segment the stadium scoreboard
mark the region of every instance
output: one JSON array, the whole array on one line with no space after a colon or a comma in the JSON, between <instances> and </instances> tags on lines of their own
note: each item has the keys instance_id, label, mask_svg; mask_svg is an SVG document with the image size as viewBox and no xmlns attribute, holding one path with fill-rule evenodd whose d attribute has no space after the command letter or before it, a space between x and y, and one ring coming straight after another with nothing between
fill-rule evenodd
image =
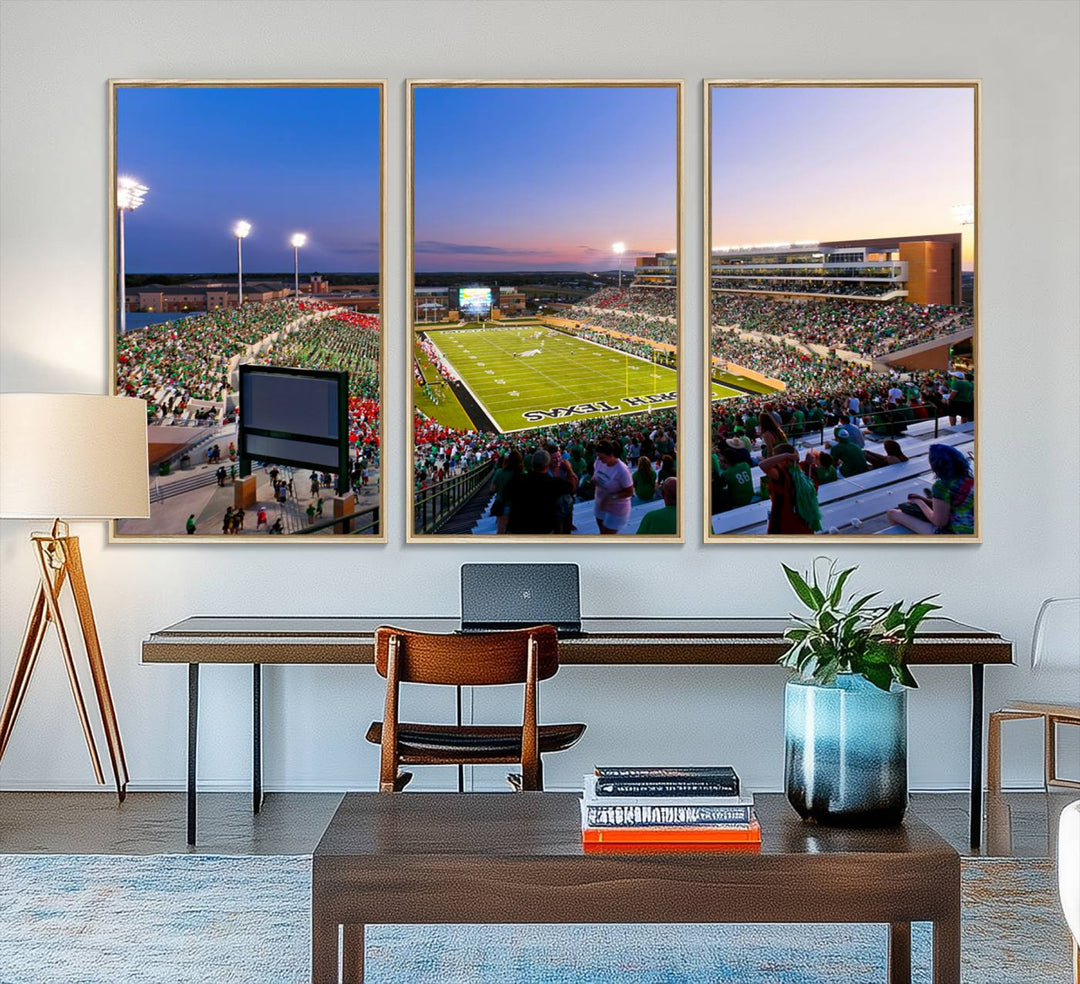
<instances>
[{"instance_id":1,"label":"stadium scoreboard","mask_svg":"<svg viewBox=\"0 0 1080 984\"><path fill-rule=\"evenodd\" d=\"M493 292L491 287L463 287L458 289L458 311L474 318L487 317L491 315Z\"/></svg>"},{"instance_id":2,"label":"stadium scoreboard","mask_svg":"<svg viewBox=\"0 0 1080 984\"><path fill-rule=\"evenodd\" d=\"M241 478L250 475L252 461L263 461L337 473L337 493L345 494L349 484L348 372L284 367L240 365L240 410L237 441Z\"/></svg>"}]
</instances>

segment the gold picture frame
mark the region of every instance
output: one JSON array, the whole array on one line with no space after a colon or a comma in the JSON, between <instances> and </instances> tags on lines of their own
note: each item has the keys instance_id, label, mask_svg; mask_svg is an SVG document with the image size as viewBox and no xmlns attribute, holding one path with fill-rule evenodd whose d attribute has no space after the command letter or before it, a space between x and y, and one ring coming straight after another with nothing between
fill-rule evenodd
<instances>
[{"instance_id":1,"label":"gold picture frame","mask_svg":"<svg viewBox=\"0 0 1080 984\"><path fill-rule=\"evenodd\" d=\"M109 543L216 543L220 542L312 544L337 543L386 544L388 540L386 480L387 476L385 407L387 376L386 270L387 84L385 79L230 79L110 79L107 84L108 112L108 232L109 278L107 322L109 326L109 392L116 395L117 367L118 262L117 196L118 184L118 97L120 90L134 88L234 89L243 88L274 89L375 89L378 94L378 243L376 254L378 259L379 375L380 410L378 431L380 463L379 487L373 522L377 523L376 533L355 535L327 535L241 536L218 534L198 535L118 532L116 519L109 522ZM373 507L366 505L354 515L363 516Z\"/></svg>"},{"instance_id":2,"label":"gold picture frame","mask_svg":"<svg viewBox=\"0 0 1080 984\"><path fill-rule=\"evenodd\" d=\"M704 540L706 544L783 543L809 544L813 538L806 535L713 533L711 458L713 451L712 428L712 393L713 371L712 355L713 163L713 92L725 88L906 88L915 89L938 88L967 89L972 90L973 188L973 209L972 264L974 279L972 294L973 318L972 340L975 375L972 446L976 464L974 471L974 532L970 534L883 536L868 534L822 534L828 544L900 544L923 543L978 544L982 542L981 461L981 293L982 279L980 266L981 244L981 81L976 79L713 79L703 80L703 332L702 505Z\"/></svg>"},{"instance_id":3,"label":"gold picture frame","mask_svg":"<svg viewBox=\"0 0 1080 984\"><path fill-rule=\"evenodd\" d=\"M574 543L625 542L641 544L681 544L685 542L685 506L687 498L680 480L677 504L678 527L675 535L637 536L611 536L599 534L503 534L496 536L476 536L468 534L419 533L416 529L416 501L414 487L414 437L413 354L416 326L414 293L416 268L415 255L415 92L425 88L669 88L675 92L675 154L676 188L675 219L677 351L676 384L678 393L675 406L677 416L676 451L677 462L683 462L686 443L682 424L685 406L683 360L685 337L683 270L686 254L684 239L684 81L677 79L408 79L406 84L406 289L408 298L406 318L407 346L404 370L407 413L406 493L407 497L406 542L410 544L555 543Z\"/></svg>"}]
</instances>

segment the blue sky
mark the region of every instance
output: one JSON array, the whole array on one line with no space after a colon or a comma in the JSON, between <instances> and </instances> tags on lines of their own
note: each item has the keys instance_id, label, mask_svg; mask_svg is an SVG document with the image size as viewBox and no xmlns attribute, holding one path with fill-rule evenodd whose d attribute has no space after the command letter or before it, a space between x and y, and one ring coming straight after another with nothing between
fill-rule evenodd
<instances>
[{"instance_id":1,"label":"blue sky","mask_svg":"<svg viewBox=\"0 0 1080 984\"><path fill-rule=\"evenodd\" d=\"M712 91L712 236L714 247L763 243L961 232L951 207L974 202L974 97L972 88L930 87L716 87ZM974 239L971 225L963 229L965 266L970 269Z\"/></svg>"},{"instance_id":2,"label":"blue sky","mask_svg":"<svg viewBox=\"0 0 1080 984\"><path fill-rule=\"evenodd\" d=\"M622 240L630 254L663 251L676 246L677 212L677 101L674 88L616 87L545 87L416 88L414 109L416 269L420 272L579 269L613 269L616 263L610 244Z\"/></svg>"},{"instance_id":3,"label":"blue sky","mask_svg":"<svg viewBox=\"0 0 1080 984\"><path fill-rule=\"evenodd\" d=\"M377 88L300 87L296 88L132 88L118 90L118 174L132 176L150 189L143 207L125 217L127 273L229 272L236 268L236 245L230 229L242 218L253 225L243 247L245 271L291 272L294 258L288 241L294 232L307 233L308 243L300 252L300 272L366 272L378 270L379 200L379 93Z\"/></svg>"}]
</instances>

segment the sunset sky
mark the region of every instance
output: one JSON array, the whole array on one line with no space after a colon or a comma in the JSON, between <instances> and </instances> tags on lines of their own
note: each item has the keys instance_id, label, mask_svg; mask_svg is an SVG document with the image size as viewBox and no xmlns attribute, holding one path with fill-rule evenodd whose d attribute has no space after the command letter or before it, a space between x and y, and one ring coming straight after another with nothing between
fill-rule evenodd
<instances>
[{"instance_id":1,"label":"sunset sky","mask_svg":"<svg viewBox=\"0 0 1080 984\"><path fill-rule=\"evenodd\" d=\"M415 89L415 207L416 267L417 271L578 270L613 269L617 263L610 244L619 241L626 243L628 267L634 254L654 253L675 248L677 223L677 102L674 88L556 87L444 88Z\"/></svg>"},{"instance_id":2,"label":"sunset sky","mask_svg":"<svg viewBox=\"0 0 1080 984\"><path fill-rule=\"evenodd\" d=\"M971 88L925 88L717 87L712 88L712 238L714 247L774 242L819 241L961 231L951 207L974 202L974 96ZM973 226L962 228L964 269L971 269L973 257Z\"/></svg>"},{"instance_id":3,"label":"sunset sky","mask_svg":"<svg viewBox=\"0 0 1080 984\"><path fill-rule=\"evenodd\" d=\"M118 174L132 176L150 188L144 205L125 219L127 273L222 273L236 270L236 241L230 232L239 219L250 221L252 229L242 248L245 272L287 272L293 269L292 233L305 232L309 242L300 252L300 272L369 272L378 270L379 166L379 94L376 88L297 87L293 88L123 88L118 91Z\"/></svg>"}]
</instances>

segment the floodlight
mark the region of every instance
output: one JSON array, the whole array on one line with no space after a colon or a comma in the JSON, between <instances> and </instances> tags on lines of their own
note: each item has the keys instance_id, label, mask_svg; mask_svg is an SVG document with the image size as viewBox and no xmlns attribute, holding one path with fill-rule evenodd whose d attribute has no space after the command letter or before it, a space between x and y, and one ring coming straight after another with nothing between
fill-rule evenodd
<instances>
[{"instance_id":1,"label":"floodlight","mask_svg":"<svg viewBox=\"0 0 1080 984\"><path fill-rule=\"evenodd\" d=\"M133 178L126 176L122 176L117 179L117 208L122 210L133 211L142 205L149 189Z\"/></svg>"}]
</instances>

